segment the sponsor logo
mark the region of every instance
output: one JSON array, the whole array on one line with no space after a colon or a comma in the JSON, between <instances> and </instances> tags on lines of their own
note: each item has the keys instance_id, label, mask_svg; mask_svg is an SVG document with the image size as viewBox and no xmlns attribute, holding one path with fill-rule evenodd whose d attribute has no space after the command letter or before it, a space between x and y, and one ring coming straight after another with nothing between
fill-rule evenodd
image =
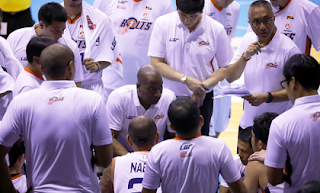
<instances>
[{"instance_id":1,"label":"sponsor logo","mask_svg":"<svg viewBox=\"0 0 320 193\"><path fill-rule=\"evenodd\" d=\"M285 33L281 32L292 40L294 40L294 38L296 34L294 33Z\"/></svg>"},{"instance_id":2,"label":"sponsor logo","mask_svg":"<svg viewBox=\"0 0 320 193\"><path fill-rule=\"evenodd\" d=\"M180 158L184 158L187 157L192 156L193 144L188 142L187 143L183 143L180 147Z\"/></svg>"},{"instance_id":3,"label":"sponsor logo","mask_svg":"<svg viewBox=\"0 0 320 193\"><path fill-rule=\"evenodd\" d=\"M122 5L117 5L117 9L126 9L126 6Z\"/></svg>"},{"instance_id":4,"label":"sponsor logo","mask_svg":"<svg viewBox=\"0 0 320 193\"><path fill-rule=\"evenodd\" d=\"M155 121L153 122L155 122L160 119L163 119L164 117L164 113L163 115L162 111L160 115L156 115L153 120Z\"/></svg>"},{"instance_id":5,"label":"sponsor logo","mask_svg":"<svg viewBox=\"0 0 320 193\"><path fill-rule=\"evenodd\" d=\"M146 6L146 9L151 10L152 10L152 8L148 6Z\"/></svg>"},{"instance_id":6,"label":"sponsor logo","mask_svg":"<svg viewBox=\"0 0 320 193\"><path fill-rule=\"evenodd\" d=\"M216 13L214 12L210 13L209 12L209 16L212 16Z\"/></svg>"},{"instance_id":7,"label":"sponsor logo","mask_svg":"<svg viewBox=\"0 0 320 193\"><path fill-rule=\"evenodd\" d=\"M313 121L317 121L320 116L320 112L317 112L313 114L309 117L313 119Z\"/></svg>"},{"instance_id":8,"label":"sponsor logo","mask_svg":"<svg viewBox=\"0 0 320 193\"><path fill-rule=\"evenodd\" d=\"M285 26L285 27L288 31L291 27L289 23L288 22Z\"/></svg>"},{"instance_id":9,"label":"sponsor logo","mask_svg":"<svg viewBox=\"0 0 320 193\"><path fill-rule=\"evenodd\" d=\"M133 119L137 116L126 116L126 119Z\"/></svg>"},{"instance_id":10,"label":"sponsor logo","mask_svg":"<svg viewBox=\"0 0 320 193\"><path fill-rule=\"evenodd\" d=\"M169 41L171 42L175 42L179 40L179 38L170 38Z\"/></svg>"},{"instance_id":11,"label":"sponsor logo","mask_svg":"<svg viewBox=\"0 0 320 193\"><path fill-rule=\"evenodd\" d=\"M86 48L86 44L85 40L74 40L77 44L79 49L85 49Z\"/></svg>"},{"instance_id":12,"label":"sponsor logo","mask_svg":"<svg viewBox=\"0 0 320 193\"><path fill-rule=\"evenodd\" d=\"M267 63L266 65L266 69L273 68L277 68L278 66L276 61L274 64L270 62L271 63Z\"/></svg>"},{"instance_id":13,"label":"sponsor logo","mask_svg":"<svg viewBox=\"0 0 320 193\"><path fill-rule=\"evenodd\" d=\"M209 46L210 43L207 41L201 41L199 42L198 43L198 47L205 46Z\"/></svg>"},{"instance_id":14,"label":"sponsor logo","mask_svg":"<svg viewBox=\"0 0 320 193\"><path fill-rule=\"evenodd\" d=\"M231 13L227 13L227 15L231 16Z\"/></svg>"},{"instance_id":15,"label":"sponsor logo","mask_svg":"<svg viewBox=\"0 0 320 193\"><path fill-rule=\"evenodd\" d=\"M130 29L148 30L151 28L152 22L149 22L139 21L135 18L131 17L132 18L124 19L123 20L120 26L121 27L128 27Z\"/></svg>"},{"instance_id":16,"label":"sponsor logo","mask_svg":"<svg viewBox=\"0 0 320 193\"><path fill-rule=\"evenodd\" d=\"M92 31L96 29L96 24L93 24L93 23L88 15L86 16L87 20L89 29Z\"/></svg>"},{"instance_id":17,"label":"sponsor logo","mask_svg":"<svg viewBox=\"0 0 320 193\"><path fill-rule=\"evenodd\" d=\"M147 19L148 18L148 14L146 13L144 13L143 16L144 19Z\"/></svg>"},{"instance_id":18,"label":"sponsor logo","mask_svg":"<svg viewBox=\"0 0 320 193\"><path fill-rule=\"evenodd\" d=\"M64 99L64 97L53 97L49 99L48 104L49 105L53 104L54 102L63 101Z\"/></svg>"},{"instance_id":19,"label":"sponsor logo","mask_svg":"<svg viewBox=\"0 0 320 193\"><path fill-rule=\"evenodd\" d=\"M287 16L287 19L291 19L294 20L294 17L292 16Z\"/></svg>"},{"instance_id":20,"label":"sponsor logo","mask_svg":"<svg viewBox=\"0 0 320 193\"><path fill-rule=\"evenodd\" d=\"M118 3L123 4L127 3L129 1L122 0L118 0Z\"/></svg>"}]
</instances>

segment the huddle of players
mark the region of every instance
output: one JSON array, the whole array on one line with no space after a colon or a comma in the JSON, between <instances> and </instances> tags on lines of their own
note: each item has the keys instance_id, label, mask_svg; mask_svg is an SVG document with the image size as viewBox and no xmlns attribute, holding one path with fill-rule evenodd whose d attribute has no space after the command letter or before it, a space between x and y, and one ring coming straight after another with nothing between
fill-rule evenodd
<instances>
[{"instance_id":1,"label":"huddle of players","mask_svg":"<svg viewBox=\"0 0 320 193\"><path fill-rule=\"evenodd\" d=\"M217 61L216 64L211 57L207 59L205 57L204 64L207 60L210 61L213 69L211 71L208 68L204 66L203 73L209 74L209 78L206 80L200 76L199 79L203 81L202 83L197 80L193 80L192 76L185 76L188 75L187 69L180 68L176 65L176 62L179 61L177 58L170 58L167 53L165 53L160 46L156 46L149 49L149 54L151 56L151 63L159 69L159 71L151 66L143 66L138 73L138 80L136 82L138 82L136 88L135 86L126 86L116 90L116 91L111 94L107 106L111 113L108 114L109 124L114 137L113 139L113 147L116 154L123 155L130 151L138 149L133 146L133 148L129 146L135 144L128 139L129 143L127 143L125 139L128 133L130 135L130 129L126 132L124 128L130 127L130 120L138 115L145 114L146 116L151 117L156 121L158 132L160 132L159 137L154 138L158 140L157 138L160 138L160 142L162 140L164 129L171 126L167 120L167 116L165 112L167 112L168 106L175 99L175 95L179 96L184 95L186 92L190 94L192 99L197 102L197 106L210 106L210 100L207 100L209 103L205 105L205 99L208 93L207 92L208 89L210 93L210 88L212 92L212 87L219 81L225 78L230 79L228 81L231 79L231 81L238 78L240 72L244 71L245 63L251 59L251 62L258 52L261 52L264 42L266 46L270 42L270 45L274 46L270 41L268 42L268 38L270 38L268 32L271 32L275 38L277 30L274 30L275 28L269 28L270 30L262 30L262 34L259 34L261 29L252 29L258 37L260 44L253 41L256 41L255 36L251 34L250 36L248 35L251 39L248 42L252 41L253 42L246 51L246 48L242 48L241 45L231 62L232 65L228 66L230 61L222 57L216 47L209 48L215 50L215 57ZM194 183L192 187L189 186L193 184L188 184L182 187L181 186L175 186L178 189L174 191L174 185L169 183L170 180L173 180L169 178L164 178L155 171L152 171L149 175L154 176L154 172L158 174L157 178L150 178L149 180L153 180L144 182L145 188L148 188L151 192L160 185L158 181L161 178L162 184L168 184L163 186L163 192L168 192L170 189L172 192L176 192L185 190L191 192L198 190L200 187L204 187L204 192L217 189L215 182L212 186L200 186L203 183L206 184L206 181L201 178L200 181L204 181L200 183L199 181L199 187L194 186ZM91 58L87 60L83 60L84 68L83 71L100 72L101 68L104 68L111 64L114 58L97 60ZM186 12L181 12L179 8L179 3L177 2L179 17L177 17L176 21L181 20L184 26L188 28L189 31L195 30L196 33L198 29L191 29L194 23L192 21L200 21L199 18L202 17L202 23L207 19L201 16L200 12L197 12L195 14L191 14L191 19L189 18L190 14ZM229 183L231 189L235 188L236 192L246 191L238 177L236 170L230 166L230 171L221 171L222 174L226 181L233 182L233 183ZM173 95L172 91L166 89L162 92L162 78L161 75L167 79L172 81L181 82L185 84L185 91L177 91L175 89L182 86L181 85L171 88L175 92ZM167 24L167 19L165 19L165 16L155 24L155 31L152 35L151 41L151 45L161 45L161 44L166 44L166 42L161 42L161 34L157 33L164 29L161 29L162 26L160 25L162 21L166 21ZM182 150L179 155L179 158L188 158L190 155L197 155L193 152L193 147L195 147L193 143L190 144L170 144L168 146L173 147L174 145L180 146L180 150ZM252 27L260 27L260 24L263 23L263 26L268 26L272 22L272 18L268 18L271 9L266 9L262 6L256 5L255 9L262 8L267 12L267 16L263 16L264 20L253 20L251 23ZM33 37L36 33L38 35L53 35L49 33L53 33L54 30L50 29L50 25L44 24L41 25L42 20L40 20L39 26L34 26L35 30L32 29ZM176 132L176 139L189 139L198 136L194 134L199 132L192 133L191 130L190 133L181 133L179 138L178 130L183 128L185 129L188 128L189 124L187 124L182 127L181 125L182 120L176 119L180 121L179 124L175 124L180 126L172 126ZM283 50L286 51L286 49L290 52L279 56L285 62L289 58L295 54L300 52L292 44L294 43L285 42L290 45L289 48L284 48ZM260 97L253 95L252 97L246 99L250 104L254 106L265 102L264 99L260 99L265 97ZM273 95L270 102L279 102L283 100L287 100L288 97L277 97L278 95L275 93L269 94L266 99L268 103L270 94ZM136 187L134 185L142 182L141 176L140 178L135 178L133 181L128 181L132 183L129 183L127 189L130 189ZM223 164L230 164L230 151L223 149L223 156L221 155L217 157L226 156L227 160L224 160ZM76 73L78 68L78 73L81 71L81 64L79 65L79 62L77 62L77 56L81 55L77 53L77 49L74 50ZM101 81L92 83L90 81L85 83L96 85L90 88L93 88L92 90L95 90L94 88L98 88L96 91L101 94ZM110 169L111 174L109 175L113 182L114 179L119 179L116 173L114 173L114 176L112 175L112 171L116 171L116 164L114 163L115 161L112 162L113 169ZM243 118L246 121L252 122L254 116L259 114L259 112L252 113ZM135 104L138 110L134 110L126 115L124 111L130 110L130 106L125 104L128 103ZM145 165L142 166L136 165L131 167L131 170L134 170L138 172L144 170ZM209 121L212 113L212 108L211 108L211 113L203 120L200 118L199 123L196 124L202 126L202 121L207 123L208 126L208 119ZM226 44L226 48L222 48L220 44L220 52L225 49L225 53L229 53L232 47L228 46L229 42ZM178 171L172 170L171 177L178 174L183 176L187 175L179 170ZM223 29L223 34L226 34L223 28L210 20L210 25L215 25L219 27L219 33L222 34L221 29ZM175 71L172 71L172 69L167 69L163 66L165 60L171 67L176 68ZM273 66L268 66L272 68L275 65L282 70L283 67L282 61L279 62L279 59L277 64L274 63ZM56 31L59 34L56 36L56 41L59 41L63 31L61 27L60 30ZM227 77L226 74L226 70L238 69L232 71L238 74L231 74L231 76ZM204 40L202 44L199 44L199 47L212 45L212 43ZM39 70L39 62L33 61L34 58L30 59L30 62L27 55L28 61L30 63L35 62L37 64L33 66L38 66L38 68L33 71ZM187 58L195 62L196 64L199 63L199 67L203 61L194 61L196 59L190 56L190 58ZM256 15L252 15L254 11L253 8L249 11L249 20ZM180 103L177 106L188 106L188 102L186 101ZM127 28L120 33L128 33L128 28L131 29L129 23L127 24ZM41 41L39 39L43 38L44 41L47 38L40 36L32 39L38 39L33 41ZM198 176L207 176L200 172L204 172L205 169L202 171L200 167ZM172 45L167 45L170 53L170 49L180 49L172 46ZM147 145L145 149L143 147L142 150L150 150L151 148L150 144ZM169 41L171 40L175 42L184 37L173 39L171 37ZM267 185L259 185L261 188L265 189L269 187ZM123 188L123 183L119 183L119 181L115 180L116 183ZM214 72L209 72L214 70L216 70L215 75L210 76L210 73ZM219 38L224 37L222 39L228 39L227 36L219 36ZM173 74L176 74L176 76L170 76L170 72L175 72ZM225 145L218 144L217 146L226 148ZM265 136L263 139L259 139L266 144ZM180 111L173 113L174 115L181 114ZM33 56L38 57L38 60L41 52ZM166 106L162 104L160 105L160 101L163 100L163 103L168 105ZM206 129L205 133L203 131L202 134L208 134L208 129ZM201 139L199 143L212 143L208 141L201 142ZM138 155L145 159L147 156L146 155ZM207 32L211 30L201 26ZM40 73L37 77L41 80L42 76ZM170 120L170 116L169 117L171 125L173 125L174 120ZM165 147L161 147L158 151L161 151L161 149L169 149ZM169 163L160 163L160 167ZM266 108L261 108L263 112L268 110ZM177 72L179 68L183 72L184 71L185 73ZM212 168L213 171L220 171L216 168ZM168 15L166 17L176 16L174 14ZM78 45L81 44L81 40L77 41ZM116 45L112 44L112 47L114 49ZM275 78L275 82L281 82ZM191 168L197 168L196 166L190 166ZM57 23L53 20L52 25ZM79 32L83 32L87 35L85 30ZM121 122L122 119L129 119ZM203 49L199 53L203 54ZM48 44L49 45L54 43L54 41ZM35 88L39 87L41 82ZM209 177L209 180L215 179ZM66 10L68 5L65 4ZM102 65L106 62L109 64ZM152 9L147 6L145 8ZM199 149L199 154L205 154L205 153L200 153ZM82 40L87 38L82 37ZM91 74L87 77L92 77ZM281 41L288 41L288 40L281 40ZM212 100L211 100L211 107L212 107ZM252 120L250 121L250 117L252 117ZM148 192L147 189L143 191ZM180 2L180 5L184 4ZM77 16L73 20L76 20ZM60 21L60 24L64 22ZM203 33L200 36L206 33L200 32ZM173 35L170 32L169 35ZM195 53L195 57L198 55ZM27 90L31 88L25 88ZM210 99L211 95L208 95ZM206 108L204 111L208 111ZM204 113L206 116L208 113ZM117 160L123 160L119 158ZM155 163L151 163L148 166ZM155 167L159 167L156 164ZM126 55L122 54L123 57ZM102 74L99 75L101 78ZM121 181L123 178L120 177ZM99 41L100 41L100 36L99 36ZM75 40L77 37L73 38ZM23 57L20 58L24 60ZM279 77L284 77L281 75ZM261 132L259 137L261 137ZM171 155L172 152L168 154ZM159 157L154 158L155 159L159 158ZM261 13L261 10L258 11ZM82 16L79 16L80 19ZM225 44L227 41L224 41ZM209 56L212 57L212 54ZM113 98L111 101L110 98ZM71 21L71 23L75 21ZM38 29L39 34L37 32ZM191 101L189 100L189 104Z\"/></svg>"}]
</instances>

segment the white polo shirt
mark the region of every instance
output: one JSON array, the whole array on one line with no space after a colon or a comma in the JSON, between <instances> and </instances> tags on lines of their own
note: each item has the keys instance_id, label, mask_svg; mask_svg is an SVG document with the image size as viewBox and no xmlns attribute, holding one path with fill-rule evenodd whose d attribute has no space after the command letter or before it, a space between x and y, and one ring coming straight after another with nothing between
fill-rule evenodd
<instances>
[{"instance_id":1,"label":"white polo shirt","mask_svg":"<svg viewBox=\"0 0 320 193\"><path fill-rule=\"evenodd\" d=\"M292 56L301 52L297 47L289 38L277 31L273 38L268 45L262 48L262 52L257 55L255 55L248 61L244 70L244 84L251 93L260 93L275 92L283 90L280 83L284 78L283 73L283 68L286 61ZM265 112L275 112L280 114L282 113L292 106L290 101L279 102L263 103L257 107L253 106L247 101L245 100L243 113L240 121L240 125L243 129L253 125L253 121L254 117ZM258 38L254 32L250 32L244 36L235 54L230 63L233 64L238 61L251 43L258 41Z\"/></svg>"},{"instance_id":2,"label":"white polo shirt","mask_svg":"<svg viewBox=\"0 0 320 193\"><path fill-rule=\"evenodd\" d=\"M225 143L221 140L206 136L198 136L190 140L184 140L179 138L163 141L152 148L148 158L147 165L143 181L143 187L147 189L157 189L161 185L162 191L166 193L189 192L205 193L217 191L219 179L219 172L222 176L229 184L240 179L240 174L235 164L230 150Z\"/></svg>"},{"instance_id":3,"label":"white polo shirt","mask_svg":"<svg viewBox=\"0 0 320 193\"><path fill-rule=\"evenodd\" d=\"M13 91L13 97L14 97L20 93L24 92L40 87L40 86L43 81L44 80L42 76L39 76L32 72L25 67L24 69L19 75L15 83Z\"/></svg>"},{"instance_id":4,"label":"white polo shirt","mask_svg":"<svg viewBox=\"0 0 320 193\"><path fill-rule=\"evenodd\" d=\"M310 44L312 41L312 44L317 51L320 51L320 39L319 35L320 27L319 23L320 19L320 7L312 2L307 0L289 0L289 4L286 7L279 11L279 7L274 7L275 17L276 15L275 23L279 31L292 39L301 51L302 53L306 53L310 54Z\"/></svg>"},{"instance_id":5,"label":"white polo shirt","mask_svg":"<svg viewBox=\"0 0 320 193\"><path fill-rule=\"evenodd\" d=\"M236 155L234 155L233 158L235 162L237 168L241 176L241 179L244 180L246 169L247 166L242 164L242 163L238 154ZM230 188L229 187L225 180L222 178L220 185L224 187Z\"/></svg>"},{"instance_id":6,"label":"white polo shirt","mask_svg":"<svg viewBox=\"0 0 320 193\"><path fill-rule=\"evenodd\" d=\"M17 78L17 77L23 69L21 64L20 63L15 57L12 51L10 46L7 41L7 40L2 37L0 37L0 65L5 68L6 68L7 71L15 81Z\"/></svg>"},{"instance_id":7,"label":"white polo shirt","mask_svg":"<svg viewBox=\"0 0 320 193\"><path fill-rule=\"evenodd\" d=\"M129 153L123 156L120 156L116 157L114 173L114 193L124 193L141 192L142 190L142 181L143 179L149 153L149 151L139 151L135 152ZM157 193L161 193L161 190L158 190Z\"/></svg>"},{"instance_id":8,"label":"white polo shirt","mask_svg":"<svg viewBox=\"0 0 320 193\"><path fill-rule=\"evenodd\" d=\"M106 105L108 110L107 114L109 123L109 127L113 130L120 131L120 133L117 139L127 150L132 152L133 148L128 144L126 137L128 134L128 127L130 122L136 117L142 115L152 118L156 122L157 130L160 134L159 141L162 141L166 128L167 128L169 132L173 132L169 126L169 121L167 113L169 106L173 100L177 99L176 98L175 94L171 91L167 89L163 89L161 97L157 104L150 106L147 111L141 104L138 97L137 92L136 85L126 85L115 90L111 93L109 97Z\"/></svg>"},{"instance_id":9,"label":"white polo shirt","mask_svg":"<svg viewBox=\"0 0 320 193\"><path fill-rule=\"evenodd\" d=\"M222 25L218 22L205 15L203 15L201 20L196 29L190 33L188 28L185 27L180 20L178 13L175 12L159 17L156 21L151 37L148 55L152 57L164 58L166 63L167 64L174 69L186 75L197 79L203 81L207 79L220 67L227 67L233 55L233 51L229 40ZM164 87L165 87L171 90L178 96L191 96L193 92L189 90L187 86L179 82L171 81L164 78ZM217 63L213 60L216 59Z\"/></svg>"},{"instance_id":10,"label":"white polo shirt","mask_svg":"<svg viewBox=\"0 0 320 193\"><path fill-rule=\"evenodd\" d=\"M26 48L30 40L35 36L36 36L35 28L36 28L38 24L36 24L32 27L27 27L16 30L9 35L7 40L12 49L15 56L19 61L22 65L24 67L28 64L26 53ZM71 39L66 38L64 33L61 38L58 40L58 44L59 43L67 46L73 51L75 60L74 66L75 64L75 69L74 81L77 82L81 82L83 79L83 74L82 65L78 49L76 43Z\"/></svg>"},{"instance_id":11,"label":"white polo shirt","mask_svg":"<svg viewBox=\"0 0 320 193\"><path fill-rule=\"evenodd\" d=\"M296 99L293 107L281 115L274 119L271 125L267 146L266 158L264 164L269 167L276 168L284 168L286 163L287 155L289 155L292 168L292 174L291 176L292 184L290 188L288 184L285 184L285 192L289 192L296 193L306 182L313 181L318 181L320 178L320 166L319 168L320 153L320 95L313 95Z\"/></svg>"},{"instance_id":12,"label":"white polo shirt","mask_svg":"<svg viewBox=\"0 0 320 193\"><path fill-rule=\"evenodd\" d=\"M28 181L27 183L28 187L33 187L35 192L100 192L96 174L91 164L92 154L92 145L97 146L107 145L112 143L112 137L108 125L105 105L101 96L95 92L83 89L77 88L74 81L44 81L39 88L17 95L10 104L1 125L0 140L0 144L6 147L11 147L22 135L24 138Z\"/></svg>"},{"instance_id":13,"label":"white polo shirt","mask_svg":"<svg viewBox=\"0 0 320 193\"><path fill-rule=\"evenodd\" d=\"M4 93L8 91L13 91L14 86L14 82L15 82L13 78L0 67L0 93ZM1 121L6 111L9 104L12 99L12 92L0 98L0 121Z\"/></svg>"},{"instance_id":14,"label":"white polo shirt","mask_svg":"<svg viewBox=\"0 0 320 193\"><path fill-rule=\"evenodd\" d=\"M96 0L95 5L102 11L108 15L112 23L122 58L123 70L123 85L136 84L137 80L137 73L140 68L141 67L146 64L150 64L150 57L147 56L151 33L155 24L154 23L158 17L174 11L174 8L171 0L144 0L140 1L128 0L120 0L111 2L107 0ZM113 12L108 14L109 11Z\"/></svg>"},{"instance_id":15,"label":"white polo shirt","mask_svg":"<svg viewBox=\"0 0 320 193\"><path fill-rule=\"evenodd\" d=\"M213 19L214 19L223 25L228 36L230 40L235 37L236 29L237 29L237 25L240 13L240 5L238 2L234 1L226 8L220 8L215 4L213 0L205 0L204 14L207 15Z\"/></svg>"}]
</instances>

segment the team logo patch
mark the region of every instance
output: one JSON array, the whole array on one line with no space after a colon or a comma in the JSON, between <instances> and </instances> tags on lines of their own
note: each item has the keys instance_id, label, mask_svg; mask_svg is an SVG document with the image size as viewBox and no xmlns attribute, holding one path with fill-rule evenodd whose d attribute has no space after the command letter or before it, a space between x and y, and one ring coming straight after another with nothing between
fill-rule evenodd
<instances>
[{"instance_id":1,"label":"team logo patch","mask_svg":"<svg viewBox=\"0 0 320 193\"><path fill-rule=\"evenodd\" d=\"M129 1L122 0L118 0L119 5L120 4L124 4L128 2Z\"/></svg>"},{"instance_id":2,"label":"team logo patch","mask_svg":"<svg viewBox=\"0 0 320 193\"><path fill-rule=\"evenodd\" d=\"M63 101L64 99L64 97L51 97L48 102L48 105L50 105L54 103L54 102Z\"/></svg>"},{"instance_id":3,"label":"team logo patch","mask_svg":"<svg viewBox=\"0 0 320 193\"><path fill-rule=\"evenodd\" d=\"M227 15L231 16L231 13L227 13Z\"/></svg>"},{"instance_id":4,"label":"team logo patch","mask_svg":"<svg viewBox=\"0 0 320 193\"><path fill-rule=\"evenodd\" d=\"M287 16L287 20L288 19L294 20L294 17L292 16Z\"/></svg>"},{"instance_id":5,"label":"team logo patch","mask_svg":"<svg viewBox=\"0 0 320 193\"><path fill-rule=\"evenodd\" d=\"M270 62L271 63L267 63L266 65L266 69L273 68L277 68L278 66L276 61L274 64Z\"/></svg>"},{"instance_id":6,"label":"team logo patch","mask_svg":"<svg viewBox=\"0 0 320 193\"><path fill-rule=\"evenodd\" d=\"M171 42L175 42L179 40L179 38L170 38L169 41Z\"/></svg>"},{"instance_id":7,"label":"team logo patch","mask_svg":"<svg viewBox=\"0 0 320 193\"><path fill-rule=\"evenodd\" d=\"M130 29L148 30L151 28L152 22L150 22L138 21L136 18L132 17L131 18L125 19L124 18L120 26L121 27L126 27Z\"/></svg>"},{"instance_id":8,"label":"team logo patch","mask_svg":"<svg viewBox=\"0 0 320 193\"><path fill-rule=\"evenodd\" d=\"M151 10L152 10L152 8L148 6L146 6L146 9Z\"/></svg>"},{"instance_id":9,"label":"team logo patch","mask_svg":"<svg viewBox=\"0 0 320 193\"><path fill-rule=\"evenodd\" d=\"M198 43L198 47L205 46L209 46L210 43L207 41L201 41L199 42Z\"/></svg>"},{"instance_id":10,"label":"team logo patch","mask_svg":"<svg viewBox=\"0 0 320 193\"><path fill-rule=\"evenodd\" d=\"M98 46L99 46L100 42L100 36L98 36L98 38L96 40L95 45Z\"/></svg>"},{"instance_id":11,"label":"team logo patch","mask_svg":"<svg viewBox=\"0 0 320 193\"><path fill-rule=\"evenodd\" d=\"M309 117L313 119L313 121L317 121L320 116L320 112L317 112L313 114Z\"/></svg>"},{"instance_id":12,"label":"team logo patch","mask_svg":"<svg viewBox=\"0 0 320 193\"><path fill-rule=\"evenodd\" d=\"M193 148L194 145L192 143L186 142L188 143L183 143L180 147L180 158L183 158L187 157L192 156L192 152Z\"/></svg>"},{"instance_id":13,"label":"team logo patch","mask_svg":"<svg viewBox=\"0 0 320 193\"><path fill-rule=\"evenodd\" d=\"M148 14L146 13L144 13L143 16L144 19L147 19L148 18Z\"/></svg>"},{"instance_id":14,"label":"team logo patch","mask_svg":"<svg viewBox=\"0 0 320 193\"><path fill-rule=\"evenodd\" d=\"M160 115L157 115L153 118L154 122L155 122L160 119L163 119L164 117L164 113L163 115L162 111Z\"/></svg>"},{"instance_id":15,"label":"team logo patch","mask_svg":"<svg viewBox=\"0 0 320 193\"><path fill-rule=\"evenodd\" d=\"M89 29L92 31L96 29L96 24L93 24L93 23L88 15L86 16L87 20Z\"/></svg>"},{"instance_id":16,"label":"team logo patch","mask_svg":"<svg viewBox=\"0 0 320 193\"><path fill-rule=\"evenodd\" d=\"M232 27L226 27L225 29L228 36L231 35L232 31Z\"/></svg>"},{"instance_id":17,"label":"team logo patch","mask_svg":"<svg viewBox=\"0 0 320 193\"><path fill-rule=\"evenodd\" d=\"M288 22L285 26L285 27L288 31L291 27L289 23Z\"/></svg>"},{"instance_id":18,"label":"team logo patch","mask_svg":"<svg viewBox=\"0 0 320 193\"><path fill-rule=\"evenodd\" d=\"M137 116L132 116L128 115L130 116L126 116L126 119L133 119Z\"/></svg>"}]
</instances>

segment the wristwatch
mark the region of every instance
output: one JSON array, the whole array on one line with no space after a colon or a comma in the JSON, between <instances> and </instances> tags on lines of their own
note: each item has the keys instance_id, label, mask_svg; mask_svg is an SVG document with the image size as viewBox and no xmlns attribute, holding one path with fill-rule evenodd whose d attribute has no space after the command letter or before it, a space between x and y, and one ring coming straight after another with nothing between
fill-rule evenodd
<instances>
[{"instance_id":1,"label":"wristwatch","mask_svg":"<svg viewBox=\"0 0 320 193\"><path fill-rule=\"evenodd\" d=\"M186 80L187 80L187 76L186 75L182 75L180 80L181 82L181 83L185 84Z\"/></svg>"},{"instance_id":2,"label":"wristwatch","mask_svg":"<svg viewBox=\"0 0 320 193\"><path fill-rule=\"evenodd\" d=\"M269 92L267 92L268 96L266 103L271 103L273 101L273 97L271 93Z\"/></svg>"}]
</instances>

